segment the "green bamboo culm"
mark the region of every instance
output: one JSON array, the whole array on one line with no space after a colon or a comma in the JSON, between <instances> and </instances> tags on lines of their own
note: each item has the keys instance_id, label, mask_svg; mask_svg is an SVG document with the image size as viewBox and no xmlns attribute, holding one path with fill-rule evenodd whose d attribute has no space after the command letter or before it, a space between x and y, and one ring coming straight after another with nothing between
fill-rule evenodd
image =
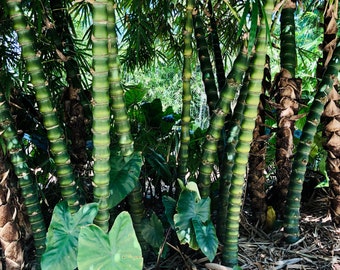
<instances>
[{"instance_id":1,"label":"green bamboo culm","mask_svg":"<svg viewBox=\"0 0 340 270\"><path fill-rule=\"evenodd\" d=\"M281 44L280 53L281 67L289 71L293 79L295 77L295 73L297 62L296 50L295 33L295 20L294 16L295 16L296 5L295 0L287 0L284 5L282 9L280 20L281 24L281 29L280 36Z\"/></svg>"},{"instance_id":2,"label":"green bamboo culm","mask_svg":"<svg viewBox=\"0 0 340 270\"><path fill-rule=\"evenodd\" d=\"M190 104L192 99L190 85L190 80L192 75L191 70L192 49L191 42L192 44L193 24L193 18L194 0L187 0L186 11L186 20L184 32L184 50L183 54L184 56L183 75L182 104L181 127L181 144L179 152L179 156L178 177L183 181L187 172L188 150L190 139L189 131L190 127Z\"/></svg>"},{"instance_id":3,"label":"green bamboo culm","mask_svg":"<svg viewBox=\"0 0 340 270\"><path fill-rule=\"evenodd\" d=\"M215 82L215 78L214 73L212 67L207 44L205 34L203 21L200 15L195 10L194 17L194 25L195 35L199 59L202 76L202 80L204 85L205 91L207 98L207 103L209 107L210 115L214 109L216 104L218 100L218 93L217 88Z\"/></svg>"},{"instance_id":4,"label":"green bamboo culm","mask_svg":"<svg viewBox=\"0 0 340 270\"><path fill-rule=\"evenodd\" d=\"M219 192L218 216L217 225L217 234L220 241L223 244L226 234L225 226L226 228L227 211L229 195L229 191L231 182L232 174L232 169L234 165L234 160L236 152L236 146L238 142L238 138L241 128L241 123L243 119L243 113L245 105L245 101L247 96L248 90L249 78L249 70L245 75L243 83L241 88L239 94L232 118L226 123L227 137L225 153L226 153L224 159L223 159L221 175L219 181L220 181ZM247 50L245 47L242 51L242 54L246 63L248 63Z\"/></svg>"},{"instance_id":5,"label":"green bamboo culm","mask_svg":"<svg viewBox=\"0 0 340 270\"><path fill-rule=\"evenodd\" d=\"M58 181L61 188L61 192L63 199L67 201L69 208L72 213L76 212L79 208L79 203L76 183L74 177L72 168L70 164L70 157L68 153L65 138L62 130L59 124L58 117L51 102L52 98L49 89L47 88L43 73L43 68L39 58L33 49L33 36L27 26L19 6L21 1L19 0L8 0L7 3L10 11L11 19L13 20L14 28L18 35L18 39L22 50L22 55L26 63L26 69L31 76L31 81L36 92L36 97L39 109L43 117L43 124L47 131L47 135L50 142L50 150L53 156L55 162Z\"/></svg>"},{"instance_id":6,"label":"green bamboo culm","mask_svg":"<svg viewBox=\"0 0 340 270\"><path fill-rule=\"evenodd\" d=\"M115 8L114 4L110 2L108 5L108 14L109 42L109 76L110 90L111 108L114 116L115 130L119 137L119 143L121 150L122 156L127 157L131 156L134 152L134 146L132 136L130 130L130 124L124 100L124 95L120 80L120 68L118 52L117 39L115 27Z\"/></svg>"},{"instance_id":7,"label":"green bamboo culm","mask_svg":"<svg viewBox=\"0 0 340 270\"><path fill-rule=\"evenodd\" d=\"M13 120L10 114L10 110L5 99L4 93L0 92L0 133L6 141L7 150L10 155L10 158L13 165L14 171L19 181L19 185L26 209L33 234L34 243L36 250L37 268L40 264L39 262L45 249L46 233L46 229L42 213L36 184L34 182L34 178L32 177L30 169L27 164L25 155L22 149L22 146L17 136L17 133L15 129Z\"/></svg>"},{"instance_id":8,"label":"green bamboo culm","mask_svg":"<svg viewBox=\"0 0 340 270\"><path fill-rule=\"evenodd\" d=\"M226 78L224 65L223 63L223 59L221 51L219 38L217 28L217 24L213 10L211 0L208 0L208 8L210 19L210 30L211 42L213 50L215 66L216 70L216 74L218 86L219 91L222 91L226 84Z\"/></svg>"},{"instance_id":9,"label":"green bamboo culm","mask_svg":"<svg viewBox=\"0 0 340 270\"><path fill-rule=\"evenodd\" d=\"M247 53L241 50L234 62L232 69L227 77L227 83L221 92L221 96L213 113L205 141L203 147L202 162L199 169L198 184L202 198L207 198L210 194L211 175L216 157L218 142L221 137L221 132L224 126L226 116L227 116L230 111L230 103L234 100L235 94L243 81L244 74L248 67L248 58Z\"/></svg>"},{"instance_id":10,"label":"green bamboo culm","mask_svg":"<svg viewBox=\"0 0 340 270\"><path fill-rule=\"evenodd\" d=\"M325 72L307 116L306 123L303 128L299 143L297 147L296 154L293 162L291 175L284 218L284 229L286 237L286 241L289 243L293 243L299 240L299 227L300 213L301 195L308 159L317 129L326 103L328 99L327 97L333 86L333 82L337 77L340 70L340 48L338 44L332 58Z\"/></svg>"},{"instance_id":11,"label":"green bamboo culm","mask_svg":"<svg viewBox=\"0 0 340 270\"><path fill-rule=\"evenodd\" d=\"M94 220L95 224L102 228L103 231L107 232L109 228L109 218L110 218L108 201L109 193L110 169L110 113L109 90L109 65L108 61L109 57L108 46L108 34L107 25L108 21L107 4L106 0L93 1L93 23L92 46L93 62L92 89L94 104L92 110L94 120L92 129L93 133L93 140L94 176L93 180L94 188L94 200L99 203L99 210L97 215Z\"/></svg>"},{"instance_id":12,"label":"green bamboo culm","mask_svg":"<svg viewBox=\"0 0 340 270\"><path fill-rule=\"evenodd\" d=\"M124 100L124 95L120 80L120 66L118 52L117 37L115 27L116 22L115 17L115 11L116 5L110 0L107 7L108 13L109 46L109 75L110 91L111 107L114 117L114 127L118 137L121 154L126 160L129 160L134 152L134 146L131 132L130 125ZM142 187L138 181L136 186L128 196L128 202L130 207L129 212L131 215L135 232L142 249L143 255L146 255L147 249L147 244L142 235L143 226L142 222L145 215L145 209L143 201Z\"/></svg>"},{"instance_id":13,"label":"green bamboo culm","mask_svg":"<svg viewBox=\"0 0 340 270\"><path fill-rule=\"evenodd\" d=\"M225 230L226 232L224 244L222 251L222 261L224 265L230 266L234 266L238 264L238 244L240 217L243 190L245 182L245 175L246 175L248 159L253 130L255 126L255 120L257 116L257 110L262 90L263 69L265 65L268 42L266 32L266 18L269 22L267 24L271 24L270 20L274 5L274 0L268 0L263 3L266 14L262 14L261 22L255 48L255 53L252 59L248 92L243 113L243 120L241 124L241 129L239 134L238 141L235 151L236 151L232 172L231 183L229 191L229 199L228 203L226 227Z\"/></svg>"}]
</instances>

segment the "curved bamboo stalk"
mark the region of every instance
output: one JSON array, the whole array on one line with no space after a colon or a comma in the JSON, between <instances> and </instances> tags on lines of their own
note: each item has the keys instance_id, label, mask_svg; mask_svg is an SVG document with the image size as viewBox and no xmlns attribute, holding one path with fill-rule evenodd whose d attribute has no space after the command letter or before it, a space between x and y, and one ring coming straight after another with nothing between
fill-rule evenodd
<instances>
[{"instance_id":1,"label":"curved bamboo stalk","mask_svg":"<svg viewBox=\"0 0 340 270\"><path fill-rule=\"evenodd\" d=\"M47 131L47 135L50 142L50 148L56 165L56 169L62 196L67 202L71 212L74 213L79 209L79 204L77 190L72 168L70 165L70 158L67 149L63 132L59 124L58 118L53 106L50 92L47 88L42 71L42 65L38 56L33 49L33 37L27 28L23 16L19 7L20 0L8 0L7 3L9 7L11 18L14 23L14 28L17 32L20 45L21 45L23 58L26 62L26 68L31 76L31 81L36 91L36 97L40 111L43 117L43 124Z\"/></svg>"},{"instance_id":2,"label":"curved bamboo stalk","mask_svg":"<svg viewBox=\"0 0 340 270\"><path fill-rule=\"evenodd\" d=\"M245 105L245 101L248 93L249 79L249 68L245 75L245 77L241 88L239 94L232 118L228 121L226 125L227 135L226 147L225 151L226 155L223 162L220 180L218 212L217 229L217 234L219 239L222 244L224 244L226 233L225 226L226 228L227 212L229 195L229 191L231 183L232 173L232 169L234 165L235 152L238 141L238 137L241 129L241 123L243 119L243 113ZM242 53L247 64L247 51L245 47L242 51Z\"/></svg>"},{"instance_id":3,"label":"curved bamboo stalk","mask_svg":"<svg viewBox=\"0 0 340 270\"><path fill-rule=\"evenodd\" d=\"M218 33L217 29L217 25L215 17L213 11L211 0L208 0L208 8L210 19L210 30L211 40L214 56L214 57L216 72L218 87L219 91L222 91L226 84L226 78L222 55L220 45Z\"/></svg>"},{"instance_id":4,"label":"curved bamboo stalk","mask_svg":"<svg viewBox=\"0 0 340 270\"><path fill-rule=\"evenodd\" d=\"M108 78L109 74L108 51L108 34L107 25L108 21L107 6L107 0L93 1L93 24L92 47L93 58L92 89L94 104L92 109L93 117L93 142L94 148L93 152L94 164L94 176L93 180L94 186L94 197L95 201L99 202L99 210L97 215L94 220L94 223L101 227L106 233L109 228L109 218L110 218L108 202L109 193L110 165L109 161L110 157L110 115L109 92L109 82Z\"/></svg>"},{"instance_id":5,"label":"curved bamboo stalk","mask_svg":"<svg viewBox=\"0 0 340 270\"><path fill-rule=\"evenodd\" d=\"M134 145L130 128L130 123L128 117L124 100L124 95L120 80L120 66L118 53L117 38L115 27L116 26L115 13L116 5L110 0L107 7L108 11L109 46L109 64L110 72L109 76L110 88L110 97L112 102L111 107L114 117L115 130L117 134L121 153L124 158L129 159L134 152ZM148 249L148 245L142 235L142 221L145 216L145 209L143 200L142 188L139 181L134 189L128 196L128 202L130 207L129 212L131 216L136 234L144 255L145 255Z\"/></svg>"},{"instance_id":6,"label":"curved bamboo stalk","mask_svg":"<svg viewBox=\"0 0 340 270\"><path fill-rule=\"evenodd\" d=\"M206 40L205 37L205 32L203 26L204 26L202 18L196 12L194 15L194 25L195 35L198 53L200 64L202 76L202 80L204 84L206 96L207 96L207 101L209 108L210 114L215 108L215 106L218 100L218 93L217 88L215 82L215 78L212 67Z\"/></svg>"},{"instance_id":7,"label":"curved bamboo stalk","mask_svg":"<svg viewBox=\"0 0 340 270\"><path fill-rule=\"evenodd\" d=\"M36 256L38 263L45 249L46 228L41 210L37 188L35 184L29 168L26 162L25 156L15 130L12 117L9 113L9 108L5 99L4 94L0 92L0 133L4 137L6 144L15 173L18 178L22 196L24 199L24 203L26 208L33 234L35 247L36 247Z\"/></svg>"},{"instance_id":8,"label":"curved bamboo stalk","mask_svg":"<svg viewBox=\"0 0 340 270\"><path fill-rule=\"evenodd\" d=\"M263 15L255 48L255 54L252 60L252 65L250 75L250 79L247 98L245 102L246 104L243 115L243 119L239 136L239 140L236 148L235 163L232 170L233 174L231 179L231 183L228 206L228 211L226 227L226 237L222 252L222 259L224 264L228 266L233 266L238 264L238 246L239 226L240 214L242 202L242 196L248 160L248 156L252 139L252 133L255 126L255 121L257 114L257 109L262 88L263 70L266 60L267 45L265 20ZM274 5L274 0L269 0L264 2L264 7L268 21L271 16Z\"/></svg>"},{"instance_id":9,"label":"curved bamboo stalk","mask_svg":"<svg viewBox=\"0 0 340 270\"><path fill-rule=\"evenodd\" d=\"M210 194L211 175L216 156L219 141L221 137L221 131L224 126L225 119L230 111L230 103L234 100L234 96L238 88L241 84L244 74L248 67L248 61L246 51L241 50L234 62L232 69L228 75L227 79L227 83L224 89L222 90L220 99L217 104L212 116L210 124L203 147L202 162L199 169L198 184L202 198L207 198Z\"/></svg>"},{"instance_id":10,"label":"curved bamboo stalk","mask_svg":"<svg viewBox=\"0 0 340 270\"><path fill-rule=\"evenodd\" d=\"M191 75L192 77L191 70L192 46L191 45L192 41L193 25L193 18L194 0L187 0L186 11L186 20L184 32L184 49L183 56L184 54L183 74L182 103L181 128L181 143L179 153L178 177L183 181L187 172L188 150L190 139L189 131L190 127L190 105L192 97L191 94L190 83Z\"/></svg>"},{"instance_id":11,"label":"curved bamboo stalk","mask_svg":"<svg viewBox=\"0 0 340 270\"><path fill-rule=\"evenodd\" d=\"M303 128L299 143L296 152L292 167L292 173L290 177L290 181L287 198L287 202L284 219L284 229L286 237L286 241L290 243L296 242L299 238L299 227L300 211L301 195L308 158L317 128L320 122L320 117L324 110L324 106L328 100L327 96L333 88L334 81L340 70L340 47L338 46L335 50L331 61L326 70L321 83L310 108L310 111L307 116L306 123Z\"/></svg>"}]
</instances>

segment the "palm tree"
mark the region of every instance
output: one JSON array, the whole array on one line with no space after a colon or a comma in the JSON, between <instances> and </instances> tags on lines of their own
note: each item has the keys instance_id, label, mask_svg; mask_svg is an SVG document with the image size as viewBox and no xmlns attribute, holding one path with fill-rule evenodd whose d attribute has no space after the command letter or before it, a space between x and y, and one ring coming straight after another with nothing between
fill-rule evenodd
<instances>
[{"instance_id":1,"label":"palm tree","mask_svg":"<svg viewBox=\"0 0 340 270\"><path fill-rule=\"evenodd\" d=\"M154 161L158 170L167 170L168 177L186 179L191 160L189 149L192 143L198 143L190 133L194 66L198 67L197 54L201 59L200 65L207 92L213 94L208 98L211 112L210 124L199 146L203 149L197 174L190 175L190 179L197 181L202 201L208 201L208 197L213 196L220 201L214 212L219 239L223 246L222 251L223 263L232 266L237 265L239 225L245 179L248 172L250 185L258 185L259 196L252 187L252 199L260 201L254 207L260 221L264 224L266 207L263 171L264 159L264 145L256 146L261 158L255 165L254 150L249 154L251 144L258 129L263 129L264 116L258 116L260 98L263 94L263 69L267 77L267 85L270 84L269 58L266 58L270 20L273 11L274 1L228 1L226 6L220 1L208 1L206 10L205 3L197 2L197 7L203 7L199 14L194 13L195 1L94 1L77 1L70 7L63 1L44 2L44 10L39 4L8 0L7 4L9 17L1 16L6 23L13 22L13 28L17 33L22 55L13 73L23 82L23 92L29 92L25 82L31 82L33 86L32 94L36 100L40 122L35 119L27 122L38 124L42 131L42 137L46 142L45 155L54 160L56 169L55 175L61 191L61 199L66 201L72 214L93 197L100 207L94 222L107 233L115 216L114 212L125 208L130 211L136 233L146 258L149 250L148 235L145 235L145 218L151 215L151 210L163 211L163 205L154 205L148 208L144 202L146 189L136 176L131 183L125 182L132 170L125 168L138 154L134 146L135 139L140 146L144 143L138 129L146 123L146 107L138 113L136 133L132 135L121 79L132 71L141 73L150 66L158 56L182 67L183 76L180 135L175 127L167 134L151 139L150 151L155 152L156 144L168 149L167 156ZM338 70L338 50L334 51L333 61L329 62L307 119L296 155L292 156L293 148L292 139L298 105L296 100L300 97L300 83L295 77L296 60L294 38L294 23L295 1L285 1L282 11L281 60L282 70L276 78L274 91L277 103L278 120L277 145L278 166L286 168L282 177L278 174L277 190L283 203L288 192L285 229L290 240L296 240L300 205L300 195L309 148L328 94ZM38 260L44 248L45 229L40 209L40 194L44 195L23 168L29 170L29 165L23 165L27 157L20 152L21 137L17 137L15 126L8 124L8 119L13 119L11 111L7 109L10 92L2 91L0 105L1 141L12 154L11 161L19 181L34 235ZM76 176L75 169L81 170L83 163L93 164L93 190L89 190L88 200L83 200L80 195L81 179ZM337 123L327 108L324 117L327 129L325 135L332 135L327 145L330 151L330 170L336 164L337 138L334 132ZM82 46L77 48L74 28L77 16L89 16L93 20L76 30L86 32ZM226 79L220 61L226 51L234 60ZM173 192L171 183L167 189L156 189L160 198L164 193L173 195L175 203L179 192ZM244 41L235 37L250 25L249 37L244 48ZM212 43L205 42L204 25L211 25ZM121 175L115 166L118 159L126 170ZM218 180L212 184L211 175L216 167L219 174ZM112 202L116 189L121 191L119 201ZM161 105L158 122L166 121ZM335 196L337 180L330 172ZM330 101L326 106L338 110L336 102ZM169 155L177 162L170 171ZM218 142L225 147L222 152L217 155ZM234 20L240 20L241 29L235 28ZM281 206L275 206L281 218L283 210ZM337 200L333 201L332 210L337 211ZM255 49L249 66L249 53L253 51L254 44ZM256 24L261 13L261 26ZM195 23L196 40L192 37ZM145 169L146 179L152 175ZM260 173L252 180L251 173ZM338 99L333 89L331 97ZM166 217L171 220L171 214L166 211ZM203 16L202 11L207 11L207 16ZM286 179L291 179L288 188ZM218 85L212 77L216 75ZM244 10L242 18L237 17ZM92 57L86 58L86 51ZM208 57L211 51L215 57ZM85 99L93 100L88 104ZM221 131L227 126L227 132Z\"/></svg>"},{"instance_id":2,"label":"palm tree","mask_svg":"<svg viewBox=\"0 0 340 270\"><path fill-rule=\"evenodd\" d=\"M339 128L337 117L339 111L338 106L339 95L337 91L338 87L338 83L336 79L332 88L328 96L328 100L325 106L322 123L325 127L323 133L326 137L325 148L328 152L327 160L328 170L330 181L329 185L331 192L330 207L332 216L335 223L340 224L340 191L339 187L340 183L337 170L340 154L338 150L338 142L339 138L338 134ZM338 29L337 27L336 20L338 11L338 7L335 3L327 2L325 4L324 33L323 58L321 59L322 65L320 69L321 74L327 67L336 45L336 37Z\"/></svg>"}]
</instances>

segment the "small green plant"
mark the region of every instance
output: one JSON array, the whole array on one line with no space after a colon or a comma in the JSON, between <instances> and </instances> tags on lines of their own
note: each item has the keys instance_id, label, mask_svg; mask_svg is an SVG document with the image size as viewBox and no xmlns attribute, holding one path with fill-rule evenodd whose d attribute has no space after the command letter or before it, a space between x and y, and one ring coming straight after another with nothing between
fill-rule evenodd
<instances>
[{"instance_id":1,"label":"small green plant","mask_svg":"<svg viewBox=\"0 0 340 270\"><path fill-rule=\"evenodd\" d=\"M165 212L169 222L176 231L178 239L179 239L181 244L189 244L190 248L196 250L200 249L207 257L211 262L216 255L218 242L214 226L210 218L210 205L211 201L209 197L202 199L199 193L197 185L195 182L190 182L185 186L181 180L178 180L182 191L181 192L177 204L175 200L167 196L163 196L163 203L165 207Z\"/></svg>"},{"instance_id":2,"label":"small green plant","mask_svg":"<svg viewBox=\"0 0 340 270\"><path fill-rule=\"evenodd\" d=\"M143 260L141 250L133 228L131 218L127 212L123 212L118 215L109 233L105 233L101 228L96 225L92 224L94 219L98 212L98 203L92 203L84 205L78 212L72 215L65 201L56 205L54 211L50 226L48 230L46 249L42 257L41 268L46 270L51 269L74 269L78 267L79 270L92 269L110 270L115 269L142 269Z\"/></svg>"}]
</instances>

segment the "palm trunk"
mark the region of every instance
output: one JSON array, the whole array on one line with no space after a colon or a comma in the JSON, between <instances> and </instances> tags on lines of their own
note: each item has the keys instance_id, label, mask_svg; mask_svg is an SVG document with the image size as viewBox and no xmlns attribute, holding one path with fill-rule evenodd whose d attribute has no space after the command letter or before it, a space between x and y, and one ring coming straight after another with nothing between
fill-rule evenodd
<instances>
[{"instance_id":1,"label":"palm trunk","mask_svg":"<svg viewBox=\"0 0 340 270\"><path fill-rule=\"evenodd\" d=\"M234 62L233 67L228 76L227 84L222 90L220 99L217 104L212 116L210 124L203 147L202 162L199 169L198 184L202 198L206 198L210 195L211 175L216 156L219 141L221 137L221 132L223 128L226 117L230 111L230 105L233 100L238 88L241 84L244 74L248 67L247 55L242 49ZM225 194L224 192L220 194Z\"/></svg>"},{"instance_id":2,"label":"palm trunk","mask_svg":"<svg viewBox=\"0 0 340 270\"><path fill-rule=\"evenodd\" d=\"M296 242L299 238L299 224L300 214L301 194L308 158L317 128L320 122L321 114L323 113L324 107L328 99L327 97L333 87L335 78L340 70L340 47L337 47L334 52L332 60L329 64L317 91L310 109L310 111L307 116L306 123L303 128L299 143L296 152L292 167L292 173L290 177L290 181L287 198L287 203L284 218L284 228L287 242L292 243Z\"/></svg>"},{"instance_id":3,"label":"palm trunk","mask_svg":"<svg viewBox=\"0 0 340 270\"><path fill-rule=\"evenodd\" d=\"M54 23L54 27L49 30L54 32L54 40L53 41L56 47L57 54L62 55L63 62L69 87L66 87L64 91L62 101L64 106L63 111L66 128L65 132L68 138L71 142L69 149L72 163L78 171L80 170L84 171L84 165L88 160L86 149L86 140L89 136L86 125L89 121L85 116L84 106L82 104L82 98L81 91L82 87L81 83L79 66L76 60L76 51L72 34L69 29L73 27L73 25L68 25L71 20L66 4L64 0L52 0L50 2Z\"/></svg>"},{"instance_id":4,"label":"palm trunk","mask_svg":"<svg viewBox=\"0 0 340 270\"><path fill-rule=\"evenodd\" d=\"M2 239L1 244L1 248L5 261L2 261L2 269L10 269L17 270L22 269L24 262L24 252L22 244L23 237L16 213L19 213L20 205L18 205L18 191L15 187L16 182L13 176L11 177L10 171L6 165L7 161L1 147L0 148L0 214L1 218L0 223L0 235L6 235L6 239Z\"/></svg>"},{"instance_id":5,"label":"palm trunk","mask_svg":"<svg viewBox=\"0 0 340 270\"><path fill-rule=\"evenodd\" d=\"M241 207L243 190L245 182L245 177L247 170L248 157L250 148L250 144L252 140L252 135L255 124L254 119L256 119L258 106L262 87L263 73L263 68L266 62L267 43L266 34L266 26L264 16L262 16L260 28L255 47L255 54L252 59L249 86L243 116L242 114L243 119L239 136L239 140L235 152L235 163L232 170L232 175L229 196L227 221L225 230L227 231L222 252L222 258L223 264L230 266L234 266L238 264L238 243ZM264 8L268 21L271 16L274 5L274 1L264 1Z\"/></svg>"},{"instance_id":6,"label":"palm trunk","mask_svg":"<svg viewBox=\"0 0 340 270\"><path fill-rule=\"evenodd\" d=\"M9 108L5 99L4 94L0 91L0 133L6 141L7 151L9 152L11 161L13 165L14 171L19 181L19 187L21 188L21 192L29 219L33 234L36 250L36 260L39 262L45 247L46 230L38 196L37 188L25 159L25 155L23 152L22 147L17 137L17 133L14 127L13 120L9 113ZM15 232L19 230L16 223L11 221L8 226ZM8 238L9 242L16 241L19 239ZM16 215L12 213L11 219L16 220ZM14 211L14 209L6 209L9 210Z\"/></svg>"},{"instance_id":7,"label":"palm trunk","mask_svg":"<svg viewBox=\"0 0 340 270\"><path fill-rule=\"evenodd\" d=\"M8 0L7 3L9 7L11 18L14 23L14 28L17 32L20 45L21 45L23 58L26 62L26 68L31 76L31 81L36 91L36 97L40 111L43 117L43 124L47 131L47 135L50 142L50 147L56 166L57 174L62 196L67 202L71 212L74 213L79 209L79 204L77 190L72 168L70 164L70 157L68 153L63 132L58 122L58 118L51 101L52 100L50 91L46 87L44 78L42 72L42 66L39 58L33 49L33 37L27 28L23 16L19 7L20 1L18 0Z\"/></svg>"},{"instance_id":8,"label":"palm trunk","mask_svg":"<svg viewBox=\"0 0 340 270\"><path fill-rule=\"evenodd\" d=\"M323 120L325 127L323 135L326 137L325 148L328 152L327 161L327 168L330 181L329 185L331 194L330 195L330 206L332 218L336 224L340 224L340 176L339 172L340 156L340 123L338 119L338 116L340 112L339 104L340 96L337 91L340 88L337 80L335 79L333 87L328 97L328 102L326 103L323 115ZM327 67L329 60L332 55L336 42L336 37L338 29L336 22L338 9L337 10L335 5L331 5L328 3L325 8L324 29L324 36L322 66L321 72Z\"/></svg>"},{"instance_id":9,"label":"palm trunk","mask_svg":"<svg viewBox=\"0 0 340 270\"><path fill-rule=\"evenodd\" d=\"M277 106L277 119L278 127L276 137L276 152L277 182L275 186L272 190L272 202L273 206L276 211L278 219L283 220L284 208L288 191L288 187L292 168L292 160L294 144L293 143L294 126L295 120L294 116L297 115L299 106L298 101L301 94L301 80L295 79L296 58L295 35L295 29L294 14L296 6L295 1L286 1L283 7L281 15L281 46L280 57L282 70L276 77L276 84L273 92L275 93Z\"/></svg>"},{"instance_id":10,"label":"palm trunk","mask_svg":"<svg viewBox=\"0 0 340 270\"><path fill-rule=\"evenodd\" d=\"M183 55L184 55L183 78L182 103L181 128L181 143L179 153L178 177L183 180L184 180L187 172L188 150L190 139L189 131L190 127L190 104L192 99L190 86L191 72L191 67L192 49L191 44L193 29L193 18L194 0L188 0L186 8L186 20L184 32L184 50Z\"/></svg>"},{"instance_id":11,"label":"palm trunk","mask_svg":"<svg viewBox=\"0 0 340 270\"><path fill-rule=\"evenodd\" d=\"M124 95L120 80L120 68L118 52L117 39L115 25L116 27L115 12L115 5L111 0L108 4L108 15L109 43L109 60L110 74L109 78L110 86L111 107L114 117L114 127L117 134L121 153L121 155L125 158L126 162L130 159L134 152L134 146L130 128L130 123L128 117L124 100ZM142 248L143 256L147 255L148 245L142 235L142 230L143 228L142 221L145 216L145 208L144 206L142 189L139 181L134 189L128 196L128 201L130 208L129 212L130 212L137 238Z\"/></svg>"},{"instance_id":12,"label":"palm trunk","mask_svg":"<svg viewBox=\"0 0 340 270\"><path fill-rule=\"evenodd\" d=\"M265 122L265 107L266 103L265 96L266 92L270 90L271 83L270 64L270 60L267 55L264 71L262 86L262 92L258 109L258 115L255 121L255 128L253 132L253 142L252 140L249 156L249 165L247 183L247 191L250 197L251 201L252 212L255 220L261 227L265 224L267 208L265 184L266 179L264 174L266 162L265 158L266 152L266 147L265 130L264 126Z\"/></svg>"},{"instance_id":13,"label":"palm trunk","mask_svg":"<svg viewBox=\"0 0 340 270\"><path fill-rule=\"evenodd\" d=\"M207 97L207 101L211 115L215 108L218 98L218 94L215 82L215 78L212 67L206 40L203 21L199 14L194 14L195 35L196 41L201 70L203 83L204 83L205 91Z\"/></svg>"},{"instance_id":14,"label":"palm trunk","mask_svg":"<svg viewBox=\"0 0 340 270\"><path fill-rule=\"evenodd\" d=\"M223 245L226 237L226 227L227 213L229 198L229 191L231 183L232 173L232 169L234 165L234 161L236 150L236 146L238 142L238 138L241 128L241 123L243 119L243 115L245 102L248 92L249 80L249 69L245 74L243 84L240 90L236 105L231 119L226 123L227 137L225 152L227 153L223 160L220 179L219 194L218 214L217 227L217 234L220 241ZM247 50L244 48L242 51L242 55L246 64L248 64Z\"/></svg>"},{"instance_id":15,"label":"palm trunk","mask_svg":"<svg viewBox=\"0 0 340 270\"><path fill-rule=\"evenodd\" d=\"M108 51L108 37L107 24L108 20L107 9L107 0L93 2L93 32L92 39L93 45L92 49L93 55L93 80L92 84L94 104L92 112L94 120L93 125L93 141L94 149L93 153L94 163L94 176L93 180L94 186L94 198L99 204L99 210L94 222L103 229L106 233L109 228L109 220L110 216L108 203L109 193L110 167L109 158L110 160L110 115L109 92L109 82L108 78L109 74Z\"/></svg>"},{"instance_id":16,"label":"palm trunk","mask_svg":"<svg viewBox=\"0 0 340 270\"><path fill-rule=\"evenodd\" d=\"M208 8L210 19L210 30L211 40L214 56L216 72L218 87L219 91L222 91L226 84L226 78L222 55L220 45L216 20L213 11L211 0L208 0Z\"/></svg>"}]
</instances>

